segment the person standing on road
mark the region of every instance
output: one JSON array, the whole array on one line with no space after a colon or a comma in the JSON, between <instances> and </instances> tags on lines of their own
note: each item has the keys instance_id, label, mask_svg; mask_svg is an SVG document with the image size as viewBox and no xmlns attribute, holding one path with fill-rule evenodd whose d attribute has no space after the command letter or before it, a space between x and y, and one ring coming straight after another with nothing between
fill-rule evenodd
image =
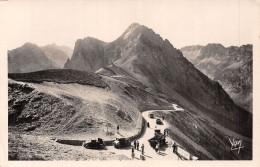
<instances>
[{"instance_id":1,"label":"person standing on road","mask_svg":"<svg viewBox=\"0 0 260 167\"><path fill-rule=\"evenodd\" d=\"M137 140L136 144L137 146L137 150L139 150L139 142Z\"/></svg>"},{"instance_id":2,"label":"person standing on road","mask_svg":"<svg viewBox=\"0 0 260 167\"><path fill-rule=\"evenodd\" d=\"M119 133L119 124L117 127L117 133Z\"/></svg>"},{"instance_id":3,"label":"person standing on road","mask_svg":"<svg viewBox=\"0 0 260 167\"><path fill-rule=\"evenodd\" d=\"M144 145L143 143L141 147L142 151L142 155L144 155Z\"/></svg>"},{"instance_id":4,"label":"person standing on road","mask_svg":"<svg viewBox=\"0 0 260 167\"><path fill-rule=\"evenodd\" d=\"M174 141L173 147L172 145L173 149L173 153L176 153L177 147L176 143Z\"/></svg>"},{"instance_id":5,"label":"person standing on road","mask_svg":"<svg viewBox=\"0 0 260 167\"><path fill-rule=\"evenodd\" d=\"M135 139L134 144L134 149L136 149L136 144L137 144Z\"/></svg>"},{"instance_id":6,"label":"person standing on road","mask_svg":"<svg viewBox=\"0 0 260 167\"><path fill-rule=\"evenodd\" d=\"M132 159L134 159L134 155L135 157L134 152L134 148L132 146L132 155L131 153Z\"/></svg>"},{"instance_id":7,"label":"person standing on road","mask_svg":"<svg viewBox=\"0 0 260 167\"><path fill-rule=\"evenodd\" d=\"M168 134L168 132L165 128L164 133L165 138Z\"/></svg>"},{"instance_id":8,"label":"person standing on road","mask_svg":"<svg viewBox=\"0 0 260 167\"><path fill-rule=\"evenodd\" d=\"M159 143L157 143L155 149L156 153L158 153L159 149Z\"/></svg>"},{"instance_id":9,"label":"person standing on road","mask_svg":"<svg viewBox=\"0 0 260 167\"><path fill-rule=\"evenodd\" d=\"M147 127L150 128L150 125L148 121L147 123Z\"/></svg>"}]
</instances>

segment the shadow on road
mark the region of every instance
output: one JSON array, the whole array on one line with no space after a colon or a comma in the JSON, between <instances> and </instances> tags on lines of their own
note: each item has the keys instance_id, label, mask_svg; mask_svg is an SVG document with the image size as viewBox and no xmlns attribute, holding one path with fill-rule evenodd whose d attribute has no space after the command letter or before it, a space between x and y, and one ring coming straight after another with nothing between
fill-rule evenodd
<instances>
[{"instance_id":1,"label":"shadow on road","mask_svg":"<svg viewBox=\"0 0 260 167\"><path fill-rule=\"evenodd\" d=\"M127 147L116 148L116 149L123 150L130 150L131 148L131 146L127 146Z\"/></svg>"},{"instance_id":2,"label":"shadow on road","mask_svg":"<svg viewBox=\"0 0 260 167\"><path fill-rule=\"evenodd\" d=\"M160 151L165 151L168 147L169 149L169 145L168 144L164 144L166 145L162 145L160 148Z\"/></svg>"},{"instance_id":3,"label":"shadow on road","mask_svg":"<svg viewBox=\"0 0 260 167\"><path fill-rule=\"evenodd\" d=\"M162 152L158 152L156 153L162 156L168 155L167 154Z\"/></svg>"},{"instance_id":4,"label":"shadow on road","mask_svg":"<svg viewBox=\"0 0 260 167\"><path fill-rule=\"evenodd\" d=\"M151 158L153 158L147 155L144 155L146 157Z\"/></svg>"}]
</instances>

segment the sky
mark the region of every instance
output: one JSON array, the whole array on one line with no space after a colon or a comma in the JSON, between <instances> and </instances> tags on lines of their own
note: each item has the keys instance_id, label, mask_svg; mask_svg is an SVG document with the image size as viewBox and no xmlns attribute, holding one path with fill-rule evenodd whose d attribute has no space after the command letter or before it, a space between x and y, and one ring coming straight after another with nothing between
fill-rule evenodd
<instances>
[{"instance_id":1,"label":"sky","mask_svg":"<svg viewBox=\"0 0 260 167\"><path fill-rule=\"evenodd\" d=\"M73 48L77 39L81 39L88 36L96 38L106 42L111 42L120 36L130 24L136 22L151 28L164 39L168 39L178 50L182 47L190 45L205 45L209 43L220 43L227 47L232 45L239 46L245 44L252 44L255 30L253 26L257 18L256 12L260 1L254 0L210 0L179 0L175 1L165 0L143 0L121 1L117 0L107 1L101 1L88 0L84 1L60 0L26 0L21 0L17 1L9 0L10 1L0 2L0 28L1 44L6 46L8 50L16 48L27 42L35 43L40 46L55 43L58 45L66 45Z\"/></svg>"}]
</instances>

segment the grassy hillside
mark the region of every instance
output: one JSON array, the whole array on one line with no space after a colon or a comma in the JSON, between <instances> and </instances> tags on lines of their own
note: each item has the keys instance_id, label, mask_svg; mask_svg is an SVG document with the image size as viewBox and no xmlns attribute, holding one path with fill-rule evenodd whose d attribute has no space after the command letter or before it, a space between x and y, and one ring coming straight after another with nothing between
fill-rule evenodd
<instances>
[{"instance_id":1,"label":"grassy hillside","mask_svg":"<svg viewBox=\"0 0 260 167\"><path fill-rule=\"evenodd\" d=\"M76 83L85 85L89 85L97 87L105 88L109 86L106 83L101 80L101 76L94 73L87 72L83 71L74 70L66 69L56 69L54 70L47 70L35 72L27 73L10 73L8 74L8 78L18 81L27 82L37 83L41 83L44 81L60 83L68 84L69 83Z\"/></svg>"}]
</instances>

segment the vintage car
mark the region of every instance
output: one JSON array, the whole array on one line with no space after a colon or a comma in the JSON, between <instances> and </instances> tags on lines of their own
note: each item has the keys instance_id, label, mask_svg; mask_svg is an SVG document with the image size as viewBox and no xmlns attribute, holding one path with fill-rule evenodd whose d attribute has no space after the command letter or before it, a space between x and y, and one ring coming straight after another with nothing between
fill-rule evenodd
<instances>
[{"instance_id":1,"label":"vintage car","mask_svg":"<svg viewBox=\"0 0 260 167\"><path fill-rule=\"evenodd\" d=\"M117 138L113 143L114 147L117 148L127 147L131 145L131 143L129 139L123 138Z\"/></svg>"},{"instance_id":2,"label":"vintage car","mask_svg":"<svg viewBox=\"0 0 260 167\"><path fill-rule=\"evenodd\" d=\"M157 134L161 134L161 130L159 129L155 129L154 132L155 137Z\"/></svg>"},{"instance_id":3,"label":"vintage car","mask_svg":"<svg viewBox=\"0 0 260 167\"><path fill-rule=\"evenodd\" d=\"M150 144L151 147L155 148L158 143L160 146L167 144L165 143L167 143L165 139L165 136L161 133L156 133L156 135L152 138L148 140Z\"/></svg>"},{"instance_id":4,"label":"vintage car","mask_svg":"<svg viewBox=\"0 0 260 167\"><path fill-rule=\"evenodd\" d=\"M161 125L163 125L163 123L160 119L156 119L156 124Z\"/></svg>"},{"instance_id":5,"label":"vintage car","mask_svg":"<svg viewBox=\"0 0 260 167\"><path fill-rule=\"evenodd\" d=\"M105 145L102 139L100 138L97 139L99 140L90 140L92 141L87 143L85 142L84 141L83 146L88 149L101 149L105 147Z\"/></svg>"},{"instance_id":6,"label":"vintage car","mask_svg":"<svg viewBox=\"0 0 260 167\"><path fill-rule=\"evenodd\" d=\"M148 117L152 119L154 119L154 114L149 114Z\"/></svg>"}]
</instances>

